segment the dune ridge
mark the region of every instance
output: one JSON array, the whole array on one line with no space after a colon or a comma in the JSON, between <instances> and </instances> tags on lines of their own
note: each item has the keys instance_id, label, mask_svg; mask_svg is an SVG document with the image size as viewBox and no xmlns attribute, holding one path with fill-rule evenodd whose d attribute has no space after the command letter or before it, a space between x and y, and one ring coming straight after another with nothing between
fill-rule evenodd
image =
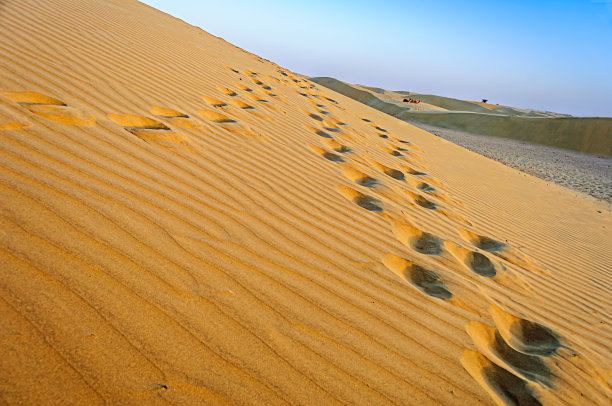
<instances>
[{"instance_id":1,"label":"dune ridge","mask_svg":"<svg viewBox=\"0 0 612 406\"><path fill-rule=\"evenodd\" d=\"M94 1L28 0L0 4L0 50L4 56L0 66L0 301L0 399L7 404L457 404L605 404L612 394L611 317L611 213L590 202L472 153L364 105L134 0Z\"/></svg>"}]
</instances>

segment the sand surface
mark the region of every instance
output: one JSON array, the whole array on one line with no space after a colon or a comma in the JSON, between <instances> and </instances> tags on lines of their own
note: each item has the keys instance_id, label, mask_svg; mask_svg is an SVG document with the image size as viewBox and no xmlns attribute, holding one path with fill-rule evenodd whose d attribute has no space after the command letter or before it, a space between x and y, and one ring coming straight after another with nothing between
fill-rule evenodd
<instances>
[{"instance_id":1,"label":"sand surface","mask_svg":"<svg viewBox=\"0 0 612 406\"><path fill-rule=\"evenodd\" d=\"M612 157L585 153L503 138L485 136L418 123L410 123L416 126L475 152L537 177L586 194L606 202L607 208L612 201Z\"/></svg>"},{"instance_id":2,"label":"sand surface","mask_svg":"<svg viewBox=\"0 0 612 406\"><path fill-rule=\"evenodd\" d=\"M13 405L78 404L403 405L610 404L612 377L612 249L612 215L584 198L491 160L320 86L179 20L132 0L26 0L0 2L0 317L0 403Z\"/></svg>"}]
</instances>

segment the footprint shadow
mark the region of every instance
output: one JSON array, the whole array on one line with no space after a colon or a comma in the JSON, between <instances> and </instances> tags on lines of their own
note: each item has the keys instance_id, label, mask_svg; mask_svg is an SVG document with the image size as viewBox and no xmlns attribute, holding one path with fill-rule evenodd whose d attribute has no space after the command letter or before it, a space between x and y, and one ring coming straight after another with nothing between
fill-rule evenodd
<instances>
[{"instance_id":1,"label":"footprint shadow","mask_svg":"<svg viewBox=\"0 0 612 406\"><path fill-rule=\"evenodd\" d=\"M382 261L385 266L420 291L425 294L432 297L444 300L452 298L452 294L441 280L439 275L435 272L414 263L392 254L388 254Z\"/></svg>"}]
</instances>

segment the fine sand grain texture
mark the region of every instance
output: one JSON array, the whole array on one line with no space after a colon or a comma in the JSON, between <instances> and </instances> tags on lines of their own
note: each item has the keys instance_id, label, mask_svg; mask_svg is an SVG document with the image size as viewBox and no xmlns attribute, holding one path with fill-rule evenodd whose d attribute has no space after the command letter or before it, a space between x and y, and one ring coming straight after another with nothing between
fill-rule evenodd
<instances>
[{"instance_id":1,"label":"fine sand grain texture","mask_svg":"<svg viewBox=\"0 0 612 406\"><path fill-rule=\"evenodd\" d=\"M52 404L429 405L557 404L606 405L612 394L612 316L612 215L593 203L476 154L330 90L170 16L132 0L25 0L0 2L0 340L0 403L12 405Z\"/></svg>"}]
</instances>

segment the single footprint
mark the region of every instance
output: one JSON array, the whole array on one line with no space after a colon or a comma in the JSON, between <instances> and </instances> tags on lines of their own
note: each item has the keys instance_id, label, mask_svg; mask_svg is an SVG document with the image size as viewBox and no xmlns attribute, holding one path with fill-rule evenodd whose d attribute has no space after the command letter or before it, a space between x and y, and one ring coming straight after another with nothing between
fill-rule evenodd
<instances>
[{"instance_id":1,"label":"single footprint","mask_svg":"<svg viewBox=\"0 0 612 406\"><path fill-rule=\"evenodd\" d=\"M433 271L426 269L419 265L393 254L389 254L381 260L386 267L416 288L427 295L444 300L452 298L452 293L447 289L445 285L440 279L439 275Z\"/></svg>"},{"instance_id":2,"label":"single footprint","mask_svg":"<svg viewBox=\"0 0 612 406\"><path fill-rule=\"evenodd\" d=\"M399 164L400 168L407 173L413 176L424 176L427 174L426 173L413 168L413 167L407 165Z\"/></svg>"},{"instance_id":3,"label":"single footprint","mask_svg":"<svg viewBox=\"0 0 612 406\"><path fill-rule=\"evenodd\" d=\"M370 166L377 170L394 179L401 181L405 179L404 173L396 169L391 168L369 158L365 158L370 165Z\"/></svg>"},{"instance_id":4,"label":"single footprint","mask_svg":"<svg viewBox=\"0 0 612 406\"><path fill-rule=\"evenodd\" d=\"M356 190L344 185L336 186L337 191L346 198L359 206L369 211L376 212L383 212L382 204L379 200L373 197L364 194Z\"/></svg>"},{"instance_id":5,"label":"single footprint","mask_svg":"<svg viewBox=\"0 0 612 406\"><path fill-rule=\"evenodd\" d=\"M220 100L204 95L201 96L205 102L213 107L214 107L218 108L227 106L227 103L224 102Z\"/></svg>"},{"instance_id":6,"label":"single footprint","mask_svg":"<svg viewBox=\"0 0 612 406\"><path fill-rule=\"evenodd\" d=\"M494 277L497 272L496 268L492 261L485 255L479 252L470 250L450 241L446 241L444 244L444 248L454 256L456 260L478 275L486 277Z\"/></svg>"},{"instance_id":7,"label":"single footprint","mask_svg":"<svg viewBox=\"0 0 612 406\"><path fill-rule=\"evenodd\" d=\"M491 305L490 312L499 332L507 344L515 350L524 354L547 357L552 356L561 345L557 336L548 328L538 323L520 318L506 312L496 305Z\"/></svg>"},{"instance_id":8,"label":"single footprint","mask_svg":"<svg viewBox=\"0 0 612 406\"><path fill-rule=\"evenodd\" d=\"M67 106L64 102L60 100L37 92L31 91L3 91L1 94L13 101L23 106L40 105Z\"/></svg>"},{"instance_id":9,"label":"single footprint","mask_svg":"<svg viewBox=\"0 0 612 406\"><path fill-rule=\"evenodd\" d=\"M199 110L198 114L207 120L217 124L222 128L230 132L254 137L259 138L265 138L255 132L251 127L247 125L216 111L208 110Z\"/></svg>"},{"instance_id":10,"label":"single footprint","mask_svg":"<svg viewBox=\"0 0 612 406\"><path fill-rule=\"evenodd\" d=\"M373 178L349 165L345 164L342 168L342 173L345 177L351 181L356 183L361 186L372 188L378 183L377 179Z\"/></svg>"},{"instance_id":11,"label":"single footprint","mask_svg":"<svg viewBox=\"0 0 612 406\"><path fill-rule=\"evenodd\" d=\"M461 359L461 363L466 370L476 381L494 400L500 406L508 405L517 406L541 406L541 404L532 392L526 381L489 361L486 357L476 351L469 350L465 350Z\"/></svg>"},{"instance_id":12,"label":"single footprint","mask_svg":"<svg viewBox=\"0 0 612 406\"><path fill-rule=\"evenodd\" d=\"M264 98L263 98L256 93L254 92L250 92L244 95L244 96L254 101L261 103L268 103L268 100Z\"/></svg>"},{"instance_id":13,"label":"single footprint","mask_svg":"<svg viewBox=\"0 0 612 406\"><path fill-rule=\"evenodd\" d=\"M438 181L432 178L426 177L426 175L421 172L421 174L417 175L412 174L412 175L406 178L407 183L418 190L426 193L430 195L434 196L438 199L447 200L448 196L441 194L436 188L440 185ZM414 169L409 167L405 165L397 165L401 168L405 170L410 169L414 174Z\"/></svg>"},{"instance_id":14,"label":"single footprint","mask_svg":"<svg viewBox=\"0 0 612 406\"><path fill-rule=\"evenodd\" d=\"M400 146L395 145L394 143L390 141L385 141L387 142L384 142L386 146L392 149L394 149L400 151L409 151L409 150ZM395 138L394 136L393 138Z\"/></svg>"},{"instance_id":15,"label":"single footprint","mask_svg":"<svg viewBox=\"0 0 612 406\"><path fill-rule=\"evenodd\" d=\"M340 156L336 154L329 152L324 149L317 146L312 145L313 146L310 146L311 150L317 154L330 161L339 163L344 162L344 159Z\"/></svg>"},{"instance_id":16,"label":"single footprint","mask_svg":"<svg viewBox=\"0 0 612 406\"><path fill-rule=\"evenodd\" d=\"M432 186L429 184L425 182L418 182L415 187L419 190L427 193L431 193L436 191L436 189Z\"/></svg>"},{"instance_id":17,"label":"single footprint","mask_svg":"<svg viewBox=\"0 0 612 406\"><path fill-rule=\"evenodd\" d=\"M506 247L505 243L495 240L491 238L482 236L467 230L459 229L458 231L462 237L480 249L493 253L500 252Z\"/></svg>"},{"instance_id":18,"label":"single footprint","mask_svg":"<svg viewBox=\"0 0 612 406\"><path fill-rule=\"evenodd\" d=\"M236 86L240 89L246 92L252 92L253 90L247 86L241 83L235 83Z\"/></svg>"},{"instance_id":19,"label":"single footprint","mask_svg":"<svg viewBox=\"0 0 612 406\"><path fill-rule=\"evenodd\" d=\"M180 111L165 107L155 105L151 107L150 112L155 115L163 119L167 120L175 127L187 128L196 130L204 128L200 122L190 119L188 115Z\"/></svg>"},{"instance_id":20,"label":"single footprint","mask_svg":"<svg viewBox=\"0 0 612 406\"><path fill-rule=\"evenodd\" d=\"M339 132L343 130L335 123L329 120L324 120L322 123L322 127L326 130L332 132Z\"/></svg>"},{"instance_id":21,"label":"single footprint","mask_svg":"<svg viewBox=\"0 0 612 406\"><path fill-rule=\"evenodd\" d=\"M165 107L153 105L150 110L151 113L162 118L168 119L175 118L190 118L187 114L180 112L180 111Z\"/></svg>"},{"instance_id":22,"label":"single footprint","mask_svg":"<svg viewBox=\"0 0 612 406\"><path fill-rule=\"evenodd\" d=\"M552 387L552 375L548 367L539 357L530 355L524 354L515 350L508 345L496 328L477 321L471 321L466 328L467 333L471 337L479 352L497 365L505 369L509 372L525 380L537 383L547 387Z\"/></svg>"},{"instance_id":23,"label":"single footprint","mask_svg":"<svg viewBox=\"0 0 612 406\"><path fill-rule=\"evenodd\" d=\"M189 146L191 142L189 138L182 134L172 131L169 127L162 123L148 117L129 114L118 114L108 113L108 118L142 140L148 143L154 143L164 147L176 147L180 144Z\"/></svg>"},{"instance_id":24,"label":"single footprint","mask_svg":"<svg viewBox=\"0 0 612 406\"><path fill-rule=\"evenodd\" d=\"M406 223L394 222L392 225L392 230L397 239L406 246L420 253L427 255L440 255L442 252L442 243L439 238L429 233L423 231L411 224Z\"/></svg>"},{"instance_id":25,"label":"single footprint","mask_svg":"<svg viewBox=\"0 0 612 406\"><path fill-rule=\"evenodd\" d=\"M170 131L170 128L164 124L148 117L135 115L131 114L117 114L109 113L107 116L114 122L129 131L142 130L148 129L149 130L157 130Z\"/></svg>"},{"instance_id":26,"label":"single footprint","mask_svg":"<svg viewBox=\"0 0 612 406\"><path fill-rule=\"evenodd\" d=\"M526 255L504 243L491 238L479 235L465 229L457 229L458 233L466 240L478 248L491 253L515 265L522 267L529 267L529 260Z\"/></svg>"},{"instance_id":27,"label":"single footprint","mask_svg":"<svg viewBox=\"0 0 612 406\"><path fill-rule=\"evenodd\" d=\"M399 151L383 146L378 147L384 152L393 156L400 157L404 155Z\"/></svg>"},{"instance_id":28,"label":"single footprint","mask_svg":"<svg viewBox=\"0 0 612 406\"><path fill-rule=\"evenodd\" d=\"M231 99L233 100L229 100L228 103L229 104L240 109L249 110L253 110L256 108L255 107L244 102L240 100L236 99Z\"/></svg>"},{"instance_id":29,"label":"single footprint","mask_svg":"<svg viewBox=\"0 0 612 406\"><path fill-rule=\"evenodd\" d=\"M342 144L335 140L331 138L326 138L322 140L322 142L326 147L340 153L346 153L350 151L350 149L346 145Z\"/></svg>"},{"instance_id":30,"label":"single footprint","mask_svg":"<svg viewBox=\"0 0 612 406\"><path fill-rule=\"evenodd\" d=\"M96 120L92 115L75 108L69 107L61 100L33 91L5 91L1 94L35 114L48 120L62 124L90 127L95 125Z\"/></svg>"},{"instance_id":31,"label":"single footprint","mask_svg":"<svg viewBox=\"0 0 612 406\"><path fill-rule=\"evenodd\" d=\"M221 92L231 97L233 97L237 95L238 94L234 91L226 87L220 86L216 86L217 89Z\"/></svg>"},{"instance_id":32,"label":"single footprint","mask_svg":"<svg viewBox=\"0 0 612 406\"><path fill-rule=\"evenodd\" d=\"M216 111L208 110L200 110L199 109L198 114L207 120L217 123L234 123L237 121L223 114Z\"/></svg>"},{"instance_id":33,"label":"single footprint","mask_svg":"<svg viewBox=\"0 0 612 406\"><path fill-rule=\"evenodd\" d=\"M435 210L438 208L437 204L429 200L420 194L409 191L405 191L409 198L413 200L413 202L419 206L431 210Z\"/></svg>"},{"instance_id":34,"label":"single footprint","mask_svg":"<svg viewBox=\"0 0 612 406\"><path fill-rule=\"evenodd\" d=\"M323 138L332 139L333 137L322 130L306 124L305 126L317 135Z\"/></svg>"}]
</instances>

